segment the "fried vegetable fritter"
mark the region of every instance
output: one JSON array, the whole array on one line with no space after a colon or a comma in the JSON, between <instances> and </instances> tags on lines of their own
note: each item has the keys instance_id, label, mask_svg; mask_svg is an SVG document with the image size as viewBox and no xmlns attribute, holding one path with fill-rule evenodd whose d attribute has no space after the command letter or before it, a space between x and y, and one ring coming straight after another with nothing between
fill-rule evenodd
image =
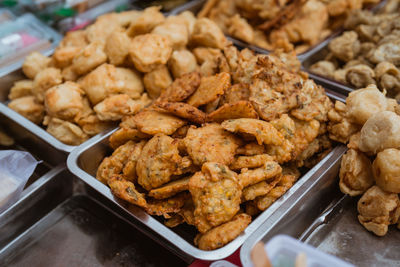
<instances>
[{"instance_id":1,"label":"fried vegetable fritter","mask_svg":"<svg viewBox=\"0 0 400 267\"><path fill-rule=\"evenodd\" d=\"M189 189L189 181L191 177L190 176L179 180L173 181L161 187L154 189L150 190L148 195L156 199L164 199L172 196L178 193Z\"/></svg>"},{"instance_id":2,"label":"fried vegetable fritter","mask_svg":"<svg viewBox=\"0 0 400 267\"><path fill-rule=\"evenodd\" d=\"M134 116L134 120L136 124L138 129L142 132L150 135L154 135L160 133L164 134L169 135L175 132L179 128L186 124L186 121L183 120L169 114L153 110L143 110Z\"/></svg>"},{"instance_id":3,"label":"fried vegetable fritter","mask_svg":"<svg viewBox=\"0 0 400 267\"><path fill-rule=\"evenodd\" d=\"M143 195L136 190L134 184L131 182L126 180L123 175L113 175L115 176L111 176L108 180L108 184L113 194L120 198L129 202L130 203L146 208L147 204L147 203Z\"/></svg>"}]
</instances>

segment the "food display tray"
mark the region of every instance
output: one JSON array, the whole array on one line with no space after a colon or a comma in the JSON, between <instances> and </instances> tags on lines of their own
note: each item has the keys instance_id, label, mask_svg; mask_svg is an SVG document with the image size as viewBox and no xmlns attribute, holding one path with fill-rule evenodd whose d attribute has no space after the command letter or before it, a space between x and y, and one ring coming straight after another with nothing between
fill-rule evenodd
<instances>
[{"instance_id":1,"label":"food display tray","mask_svg":"<svg viewBox=\"0 0 400 267\"><path fill-rule=\"evenodd\" d=\"M186 225L181 225L172 229L165 226L158 218L148 215L143 209L128 204L115 198L108 187L95 178L97 169L103 158L112 153L108 142L109 136L116 130L96 136L81 145L72 151L68 157L67 166L70 171L119 207L124 214L124 217L134 219L140 223L141 230L149 232L158 235L158 240L165 246L177 251L184 256L205 260L218 260L227 257L237 250L254 231L266 221L270 220L276 210L282 207L287 207L287 200L299 197L305 189L312 185L314 180L318 179L327 170L331 170L332 166L331 162L334 161L342 155L346 148L343 146L336 146L329 154L310 170L282 197L261 214L245 229L244 233L228 244L221 248L211 251L207 251L201 250L194 246L192 240L194 239L196 232L193 227ZM327 93L332 98L344 101L343 97L334 93Z\"/></svg>"},{"instance_id":2,"label":"food display tray","mask_svg":"<svg viewBox=\"0 0 400 267\"><path fill-rule=\"evenodd\" d=\"M274 236L278 234L287 234L315 247L320 250L333 255L357 266L400 266L400 231L394 226L390 226L387 235L383 237L379 237L368 231L357 221L357 202L359 198L352 198L340 192L338 182L338 172L340 167L341 157L337 157L331 164L331 168L326 170L314 180L314 184L304 188L302 196L290 198L287 202L287 206L282 206L252 234L242 246L240 256L243 266L252 266L250 252L258 241L268 242Z\"/></svg>"}]
</instances>

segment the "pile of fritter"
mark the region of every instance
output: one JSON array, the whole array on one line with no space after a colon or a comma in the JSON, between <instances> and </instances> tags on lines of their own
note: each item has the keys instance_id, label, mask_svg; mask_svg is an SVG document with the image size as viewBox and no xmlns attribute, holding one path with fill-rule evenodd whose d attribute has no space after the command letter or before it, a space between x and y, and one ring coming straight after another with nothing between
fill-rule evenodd
<instances>
[{"instance_id":1,"label":"pile of fritter","mask_svg":"<svg viewBox=\"0 0 400 267\"><path fill-rule=\"evenodd\" d=\"M133 116L124 116L118 130L110 136L109 142L114 152L103 160L97 171L97 179L109 186L114 195L144 209L148 214L162 216L166 219L165 224L171 228L183 223L195 226L199 232L194 242L200 249L211 250L221 247L233 240L245 229L255 215L266 209L292 186L300 176L300 167L311 167L330 151L332 145L327 135L328 112L333 107L323 88L317 85L300 70L300 64L294 53L286 54L257 55L246 48L239 52L233 45L226 45L217 57L210 57L215 72L208 76L197 71L182 75L163 91L151 105ZM210 48L201 48L202 55L213 55L217 50Z\"/></svg>"},{"instance_id":2,"label":"pile of fritter","mask_svg":"<svg viewBox=\"0 0 400 267\"><path fill-rule=\"evenodd\" d=\"M217 23L224 33L247 43L252 44L265 49L272 50L279 48L283 48L287 50L295 49L297 53L301 53L323 40L334 31L341 27L350 10L360 9L369 4L376 4L380 0L360 0L356 1L350 0L284 0L277 1L273 0L208 0L198 15L200 17L207 17Z\"/></svg>"},{"instance_id":3,"label":"pile of fritter","mask_svg":"<svg viewBox=\"0 0 400 267\"><path fill-rule=\"evenodd\" d=\"M336 102L335 107L328 114L330 121L328 128L332 139L348 144L349 149L342 159L341 164L339 185L342 192L351 196L363 195L358 202L358 220L368 230L379 236L387 234L389 224L398 224L400 230L400 202L399 198L400 186L400 107L394 99L387 98L372 84L365 88L350 93L345 103Z\"/></svg>"}]
</instances>

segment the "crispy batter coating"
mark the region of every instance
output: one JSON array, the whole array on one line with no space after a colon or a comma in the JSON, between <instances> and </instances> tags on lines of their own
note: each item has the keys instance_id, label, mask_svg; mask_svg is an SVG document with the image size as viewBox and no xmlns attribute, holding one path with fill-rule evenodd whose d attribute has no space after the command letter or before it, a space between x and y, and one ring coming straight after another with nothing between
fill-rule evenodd
<instances>
[{"instance_id":1,"label":"crispy batter coating","mask_svg":"<svg viewBox=\"0 0 400 267\"><path fill-rule=\"evenodd\" d=\"M246 101L238 101L238 102L231 104L227 103L220 107L218 109L207 115L207 120L211 121L220 122L230 119L249 118L258 119L258 115L256 111L254 109L250 102Z\"/></svg>"},{"instance_id":2,"label":"crispy batter coating","mask_svg":"<svg viewBox=\"0 0 400 267\"><path fill-rule=\"evenodd\" d=\"M40 124L43 120L44 116L44 106L40 103L37 100L34 96L25 96L23 97L17 98L8 103L8 107L12 109L28 119L29 120L36 124Z\"/></svg>"},{"instance_id":3,"label":"crispy batter coating","mask_svg":"<svg viewBox=\"0 0 400 267\"><path fill-rule=\"evenodd\" d=\"M249 170L247 169L242 169L241 172L238 177L240 184L244 187L258 183L262 181L268 180L282 173L282 168L277 162L269 160L271 161L266 161L261 167L254 169Z\"/></svg>"},{"instance_id":4,"label":"crispy batter coating","mask_svg":"<svg viewBox=\"0 0 400 267\"><path fill-rule=\"evenodd\" d=\"M265 152L265 146L263 145L259 145L259 144L255 142L251 142L249 143L248 143L242 147L239 147L236 152L236 154L240 155L251 156L262 154Z\"/></svg>"},{"instance_id":5,"label":"crispy batter coating","mask_svg":"<svg viewBox=\"0 0 400 267\"><path fill-rule=\"evenodd\" d=\"M247 156L240 156L236 157L234 161L229 165L230 169L235 170L240 170L244 168L255 168L263 166L267 161L272 161L273 159L270 155L266 154L257 154L259 155Z\"/></svg>"},{"instance_id":6,"label":"crispy batter coating","mask_svg":"<svg viewBox=\"0 0 400 267\"><path fill-rule=\"evenodd\" d=\"M346 153L342 158L340 171L339 175L340 179L339 185L342 192L351 196L355 196L363 194L367 190L372 186L374 182L372 174L372 168L370 160L362 153L353 149L349 149Z\"/></svg>"},{"instance_id":7,"label":"crispy batter coating","mask_svg":"<svg viewBox=\"0 0 400 267\"><path fill-rule=\"evenodd\" d=\"M240 143L240 140L230 133L224 130L219 124L211 123L198 128L192 126L188 131L184 141L188 153L192 159L194 164L202 166L201 165L206 162L217 162L229 165L234 159L235 152Z\"/></svg>"},{"instance_id":8,"label":"crispy batter coating","mask_svg":"<svg viewBox=\"0 0 400 267\"><path fill-rule=\"evenodd\" d=\"M206 18L197 19L194 25L193 32L191 36L191 42L197 46L203 46L215 48L223 49L226 44L227 44L227 40L224 35L220 28L212 21Z\"/></svg>"},{"instance_id":9,"label":"crispy batter coating","mask_svg":"<svg viewBox=\"0 0 400 267\"><path fill-rule=\"evenodd\" d=\"M18 98L30 95L34 94L33 93L33 81L31 80L19 80L21 81L16 81L13 86L12 86L8 95L8 98L12 100Z\"/></svg>"},{"instance_id":10,"label":"crispy batter coating","mask_svg":"<svg viewBox=\"0 0 400 267\"><path fill-rule=\"evenodd\" d=\"M125 179L123 175L112 175L108 180L108 184L110 187L112 193L119 198L141 207L147 207L147 204L143 194L139 193L135 188L134 184L131 182Z\"/></svg>"},{"instance_id":11,"label":"crispy batter coating","mask_svg":"<svg viewBox=\"0 0 400 267\"><path fill-rule=\"evenodd\" d=\"M146 212L151 215L164 216L164 218L171 218L170 214L179 212L184 205L188 200L190 198L190 194L186 192L184 192L172 197L167 199L157 200L151 200L153 199L148 200L147 206L145 208Z\"/></svg>"},{"instance_id":12,"label":"crispy batter coating","mask_svg":"<svg viewBox=\"0 0 400 267\"><path fill-rule=\"evenodd\" d=\"M232 132L236 132L248 134L255 137L259 145L266 144L280 145L284 142L284 138L281 133L276 130L271 124L265 121L254 119L243 118L241 119L236 119L224 121L221 126L228 131Z\"/></svg>"},{"instance_id":13,"label":"crispy batter coating","mask_svg":"<svg viewBox=\"0 0 400 267\"><path fill-rule=\"evenodd\" d=\"M360 199L357 206L359 214L358 217L359 222L368 230L379 236L383 236L387 233L388 229L388 225L392 224L397 223L400 215L400 201L398 195L393 193L389 193L384 191L377 186L372 186Z\"/></svg>"},{"instance_id":14,"label":"crispy batter coating","mask_svg":"<svg viewBox=\"0 0 400 267\"><path fill-rule=\"evenodd\" d=\"M191 177L190 176L185 178L173 181L161 187L154 189L151 190L148 195L156 199L163 199L168 198L175 195L180 192L185 191L189 189L189 181Z\"/></svg>"},{"instance_id":15,"label":"crispy batter coating","mask_svg":"<svg viewBox=\"0 0 400 267\"><path fill-rule=\"evenodd\" d=\"M400 150L391 148L378 153L376 158L373 163L373 167L372 168L376 184L382 189L388 192L396 193L400 194Z\"/></svg>"},{"instance_id":16,"label":"crispy batter coating","mask_svg":"<svg viewBox=\"0 0 400 267\"><path fill-rule=\"evenodd\" d=\"M137 129L133 128L120 128L111 135L109 140L111 148L115 149L130 140L134 141L138 141L142 139L147 139L151 138L151 136L141 132Z\"/></svg>"},{"instance_id":17,"label":"crispy batter coating","mask_svg":"<svg viewBox=\"0 0 400 267\"><path fill-rule=\"evenodd\" d=\"M65 68L71 66L73 60L80 52L86 45L82 46L69 46L63 47L59 46L54 52L52 58L54 62L54 65L59 68Z\"/></svg>"},{"instance_id":18,"label":"crispy batter coating","mask_svg":"<svg viewBox=\"0 0 400 267\"><path fill-rule=\"evenodd\" d=\"M119 68L115 68L115 89L112 91L115 93L128 94L131 98L135 99L139 99L143 94L144 88L141 75L137 71L133 69L123 68L117 67Z\"/></svg>"},{"instance_id":19,"label":"crispy batter coating","mask_svg":"<svg viewBox=\"0 0 400 267\"><path fill-rule=\"evenodd\" d=\"M193 106L197 107L211 102L215 100L224 93L226 89L230 87L230 77L229 73L222 72L216 75L209 77L202 77L200 85L194 93L188 100L187 103Z\"/></svg>"},{"instance_id":20,"label":"crispy batter coating","mask_svg":"<svg viewBox=\"0 0 400 267\"><path fill-rule=\"evenodd\" d=\"M137 178L136 167L138 159L142 152L143 148L146 143L146 141L142 140L134 145L128 152L127 150L128 156L127 161L126 161L122 170L122 172L125 178L126 179L132 182L137 182Z\"/></svg>"},{"instance_id":21,"label":"crispy batter coating","mask_svg":"<svg viewBox=\"0 0 400 267\"><path fill-rule=\"evenodd\" d=\"M121 32L117 31L110 34L106 41L104 50L109 60L110 64L116 65L120 65L124 63L126 58L129 54L130 40L129 36L124 32Z\"/></svg>"},{"instance_id":22,"label":"crispy batter coating","mask_svg":"<svg viewBox=\"0 0 400 267\"><path fill-rule=\"evenodd\" d=\"M251 217L243 212L242 214L236 215L232 220L212 229L205 233L195 238L195 242L200 249L207 250L213 250L222 247L233 240L241 234L251 222Z\"/></svg>"},{"instance_id":23,"label":"crispy batter coating","mask_svg":"<svg viewBox=\"0 0 400 267\"><path fill-rule=\"evenodd\" d=\"M241 101L248 101L250 96L249 85L250 84L244 83L238 83L231 86L231 87L227 89L222 97L221 104L224 104L228 103L232 104Z\"/></svg>"},{"instance_id":24,"label":"crispy batter coating","mask_svg":"<svg viewBox=\"0 0 400 267\"><path fill-rule=\"evenodd\" d=\"M268 194L276 185L280 180L282 176L278 174L273 180L268 182L264 181L254 184L244 188L243 190L242 197L242 201L244 202L253 200L258 197L261 196Z\"/></svg>"},{"instance_id":25,"label":"crispy batter coating","mask_svg":"<svg viewBox=\"0 0 400 267\"><path fill-rule=\"evenodd\" d=\"M78 74L81 75L89 72L107 61L107 56L104 50L104 44L97 42L93 42L88 45L80 51L80 53L75 56L72 63L73 70Z\"/></svg>"},{"instance_id":26,"label":"crispy batter coating","mask_svg":"<svg viewBox=\"0 0 400 267\"><path fill-rule=\"evenodd\" d=\"M163 66L160 67L152 71L147 73L143 76L143 80L144 86L149 96L153 99L154 99L158 98L163 91L171 85L173 81L167 67L163 65Z\"/></svg>"},{"instance_id":27,"label":"crispy batter coating","mask_svg":"<svg viewBox=\"0 0 400 267\"><path fill-rule=\"evenodd\" d=\"M212 228L228 221L232 219L235 214L239 211L240 207L241 190L242 188L238 181L236 173L232 171L225 165L214 162L208 162L203 164L202 171L194 174L189 181L189 189L192 196L195 207L194 215L195 217L195 224L197 228L201 233L205 233Z\"/></svg>"},{"instance_id":28,"label":"crispy batter coating","mask_svg":"<svg viewBox=\"0 0 400 267\"><path fill-rule=\"evenodd\" d=\"M49 66L51 59L37 52L33 52L27 56L22 66L22 70L25 75L30 79L34 79L37 74Z\"/></svg>"},{"instance_id":29,"label":"crispy batter coating","mask_svg":"<svg viewBox=\"0 0 400 267\"><path fill-rule=\"evenodd\" d=\"M179 78L174 80L172 84L165 89L161 94L158 101L163 102L179 102L184 100L194 93L200 85L201 77L200 73L196 72L185 74Z\"/></svg>"},{"instance_id":30,"label":"crispy batter coating","mask_svg":"<svg viewBox=\"0 0 400 267\"><path fill-rule=\"evenodd\" d=\"M36 75L33 82L33 93L40 102L43 102L45 93L48 89L52 87L62 83L62 79L61 72L60 70L52 67L48 68L46 68L42 70L38 73Z\"/></svg>"},{"instance_id":31,"label":"crispy batter coating","mask_svg":"<svg viewBox=\"0 0 400 267\"><path fill-rule=\"evenodd\" d=\"M157 34L163 35L167 37L171 40L174 50L177 50L183 48L187 45L189 37L188 34L188 30L187 26L183 20L179 18L171 16L167 18L164 22L155 27L152 31L152 33Z\"/></svg>"},{"instance_id":32,"label":"crispy batter coating","mask_svg":"<svg viewBox=\"0 0 400 267\"><path fill-rule=\"evenodd\" d=\"M173 52L170 59L169 58L168 66L171 71L172 75L173 73L174 78L178 78L182 76L184 74L192 72L197 70L199 68L198 67L195 56L188 50L179 50Z\"/></svg>"},{"instance_id":33,"label":"crispy batter coating","mask_svg":"<svg viewBox=\"0 0 400 267\"><path fill-rule=\"evenodd\" d=\"M147 8L132 20L128 29L127 30L128 35L132 37L135 36L148 33L152 31L156 26L162 23L165 19L164 15L160 12L160 7L154 6L155 7L151 7Z\"/></svg>"},{"instance_id":34,"label":"crispy batter coating","mask_svg":"<svg viewBox=\"0 0 400 267\"><path fill-rule=\"evenodd\" d=\"M168 136L161 134L157 134L146 143L138 160L136 166L136 170L138 178L138 183L147 190L151 190L169 182L171 180L171 176L175 174L181 174L179 170L185 167L189 167L190 163L185 160L179 154L178 147L178 143L174 141L174 139Z\"/></svg>"},{"instance_id":35,"label":"crispy batter coating","mask_svg":"<svg viewBox=\"0 0 400 267\"><path fill-rule=\"evenodd\" d=\"M43 124L47 126L46 131L62 142L69 145L78 145L86 141L89 137L79 126L70 122L66 121L53 117L54 118L49 117L45 117Z\"/></svg>"},{"instance_id":36,"label":"crispy batter coating","mask_svg":"<svg viewBox=\"0 0 400 267\"><path fill-rule=\"evenodd\" d=\"M201 124L205 122L206 118L206 114L202 111L188 104L180 102L157 102L156 105L167 112L171 113L176 116L187 120L197 124Z\"/></svg>"},{"instance_id":37,"label":"crispy batter coating","mask_svg":"<svg viewBox=\"0 0 400 267\"><path fill-rule=\"evenodd\" d=\"M162 133L168 135L172 134L179 128L186 124L186 121L183 120L171 115L161 112L153 110L143 110L135 115L133 119L138 129L142 132L147 134L154 135L158 133Z\"/></svg>"}]
</instances>

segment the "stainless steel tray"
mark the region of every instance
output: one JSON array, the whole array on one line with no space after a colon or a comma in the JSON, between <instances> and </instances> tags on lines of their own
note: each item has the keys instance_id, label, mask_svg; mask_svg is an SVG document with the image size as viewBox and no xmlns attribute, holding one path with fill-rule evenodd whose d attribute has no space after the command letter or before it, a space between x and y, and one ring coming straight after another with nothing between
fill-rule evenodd
<instances>
[{"instance_id":1,"label":"stainless steel tray","mask_svg":"<svg viewBox=\"0 0 400 267\"><path fill-rule=\"evenodd\" d=\"M288 207L278 209L274 215L275 220L266 220L260 228L255 231L247 241L243 244L240 255L243 266L252 266L250 252L254 245L260 240L265 243L277 234L288 234L325 252L336 256L357 266L400 266L400 257L399 248L400 232L393 225L385 237L378 237L366 230L357 220L357 204L358 198L351 198L342 194L339 189L338 182L338 171L340 167L341 157L337 157L325 171L314 182L313 186L300 188L298 192L303 192L302 196L288 200Z\"/></svg>"},{"instance_id":2,"label":"stainless steel tray","mask_svg":"<svg viewBox=\"0 0 400 267\"><path fill-rule=\"evenodd\" d=\"M273 215L275 211L283 207L285 209L288 207L287 200L298 197L302 193L299 188L307 187L313 185L313 181L317 179L331 164L330 162L336 160L344 151L343 147L337 147L322 160L313 168L304 175L288 192L254 220L246 229L243 234L227 245L219 249L211 251L207 251L201 250L195 247L192 242L195 235L194 229L184 225L171 229L167 227L157 219L149 215L141 209L136 207L128 209L126 203L120 201L113 196L108 187L95 178L97 168L104 157L110 154L111 150L108 144L108 138L113 132L97 136L83 144L71 152L68 158L67 163L69 170L107 198L118 205L126 218L132 218L142 223L141 229L155 233L162 237L161 242L166 246L179 251L184 255L205 260L216 260L224 258L228 256L241 246L248 237L260 226L266 221L277 219Z\"/></svg>"}]
</instances>

